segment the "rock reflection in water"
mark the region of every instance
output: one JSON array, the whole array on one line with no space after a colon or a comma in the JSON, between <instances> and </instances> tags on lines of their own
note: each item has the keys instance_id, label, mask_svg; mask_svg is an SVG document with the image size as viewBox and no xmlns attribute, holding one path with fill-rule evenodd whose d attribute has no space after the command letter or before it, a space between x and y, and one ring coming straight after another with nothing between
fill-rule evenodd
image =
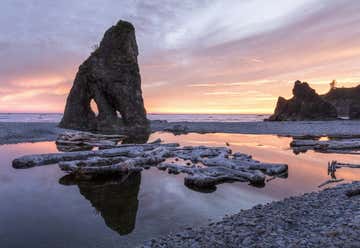
<instances>
[{"instance_id":1,"label":"rock reflection in water","mask_svg":"<svg viewBox=\"0 0 360 248\"><path fill-rule=\"evenodd\" d=\"M125 176L120 176L103 179L100 178L95 181L80 181L69 175L65 176L59 180L59 183L65 185L77 185L80 192L102 216L107 226L121 235L125 235L129 234L134 230L139 201L138 200L138 196L141 180L141 173L132 173Z\"/></svg>"},{"instance_id":2,"label":"rock reflection in water","mask_svg":"<svg viewBox=\"0 0 360 248\"><path fill-rule=\"evenodd\" d=\"M139 132L136 134L132 134L128 135L128 137L122 141L122 144L142 144L147 142L150 136L150 133L148 132Z\"/></svg>"}]
</instances>

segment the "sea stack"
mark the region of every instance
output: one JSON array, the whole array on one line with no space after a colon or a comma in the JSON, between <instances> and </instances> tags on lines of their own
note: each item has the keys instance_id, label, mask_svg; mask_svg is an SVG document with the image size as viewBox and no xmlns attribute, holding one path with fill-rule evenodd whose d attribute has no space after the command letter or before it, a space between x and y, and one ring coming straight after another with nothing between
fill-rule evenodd
<instances>
[{"instance_id":1,"label":"sea stack","mask_svg":"<svg viewBox=\"0 0 360 248\"><path fill-rule=\"evenodd\" d=\"M315 120L329 120L337 118L337 111L335 107L331 104L325 101L321 96L317 94L315 90L310 87L307 82L296 81L294 85L293 92L293 98L287 100L283 97L279 97L275 111L273 115L269 117L268 121L292 121Z\"/></svg>"},{"instance_id":2,"label":"sea stack","mask_svg":"<svg viewBox=\"0 0 360 248\"><path fill-rule=\"evenodd\" d=\"M360 84L359 86L346 88L344 87L339 88L335 87L331 89L328 93L322 96L324 100L332 104L337 110L338 116L343 117L347 117L350 119L360 119Z\"/></svg>"},{"instance_id":3,"label":"sea stack","mask_svg":"<svg viewBox=\"0 0 360 248\"><path fill-rule=\"evenodd\" d=\"M92 131L119 132L148 132L149 128L149 123L146 117L146 113L142 96L140 72L137 59L138 53L138 49L135 34L135 29L131 23L124 21L120 21L114 26L113 26L106 31L100 44L79 68L73 86L67 99L64 115L62 120L59 126L63 128ZM98 109L98 116L91 108L91 102L93 99L96 104Z\"/></svg>"}]
</instances>

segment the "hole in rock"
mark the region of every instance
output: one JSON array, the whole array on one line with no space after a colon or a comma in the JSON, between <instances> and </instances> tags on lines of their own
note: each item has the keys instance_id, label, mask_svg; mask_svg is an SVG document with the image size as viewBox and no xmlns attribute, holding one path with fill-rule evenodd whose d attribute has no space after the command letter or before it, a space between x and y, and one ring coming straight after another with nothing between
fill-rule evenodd
<instances>
[{"instance_id":1,"label":"hole in rock","mask_svg":"<svg viewBox=\"0 0 360 248\"><path fill-rule=\"evenodd\" d=\"M121 113L118 111L116 111L116 113L117 117L121 119L122 117Z\"/></svg>"},{"instance_id":2,"label":"hole in rock","mask_svg":"<svg viewBox=\"0 0 360 248\"><path fill-rule=\"evenodd\" d=\"M90 107L93 112L94 112L97 117L99 113L98 107L95 101L94 100L93 98L90 103Z\"/></svg>"}]
</instances>

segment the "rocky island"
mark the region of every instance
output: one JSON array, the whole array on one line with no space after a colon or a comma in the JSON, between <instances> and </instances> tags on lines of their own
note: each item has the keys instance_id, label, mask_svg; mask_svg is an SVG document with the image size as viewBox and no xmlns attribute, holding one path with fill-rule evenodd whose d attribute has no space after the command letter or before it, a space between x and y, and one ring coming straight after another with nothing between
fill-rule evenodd
<instances>
[{"instance_id":1,"label":"rocky island","mask_svg":"<svg viewBox=\"0 0 360 248\"><path fill-rule=\"evenodd\" d=\"M293 90L293 97L287 101L284 97L279 97L277 103L274 113L266 120L271 121L295 121L318 120L334 120L340 117L347 117L351 119L360 119L360 86L352 88L332 88L326 95L319 95L315 90L311 88L307 82L297 81L295 82Z\"/></svg>"},{"instance_id":2,"label":"rocky island","mask_svg":"<svg viewBox=\"0 0 360 248\"><path fill-rule=\"evenodd\" d=\"M330 89L328 93L321 96L325 101L330 103L336 108L338 116L347 117L351 119L360 119L360 85L355 87L345 88L346 87L338 88L335 87Z\"/></svg>"}]
</instances>

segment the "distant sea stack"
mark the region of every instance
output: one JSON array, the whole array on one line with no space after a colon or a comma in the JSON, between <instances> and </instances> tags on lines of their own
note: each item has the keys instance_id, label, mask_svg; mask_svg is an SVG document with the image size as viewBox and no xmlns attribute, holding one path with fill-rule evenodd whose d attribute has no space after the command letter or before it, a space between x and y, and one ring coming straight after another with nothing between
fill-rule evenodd
<instances>
[{"instance_id":1,"label":"distant sea stack","mask_svg":"<svg viewBox=\"0 0 360 248\"><path fill-rule=\"evenodd\" d=\"M123 21L119 21L115 26L113 26L106 31L100 44L92 54L85 61L80 67L67 100L63 118L59 126L65 128L81 130L96 131L136 132L149 130L149 123L146 117L146 113L142 96L141 84L141 80L137 58L138 54L138 49L135 34L135 29L131 23ZM98 107L98 115L95 114L90 105L93 99ZM120 113L121 118L117 117Z\"/></svg>"},{"instance_id":2,"label":"distant sea stack","mask_svg":"<svg viewBox=\"0 0 360 248\"><path fill-rule=\"evenodd\" d=\"M296 81L293 90L293 97L287 101L284 97L279 97L274 114L268 118L269 121L291 121L314 120L331 120L337 118L337 111L335 107L331 104L325 101L321 96L317 94L315 90L310 87L308 83L299 81Z\"/></svg>"},{"instance_id":3,"label":"distant sea stack","mask_svg":"<svg viewBox=\"0 0 360 248\"><path fill-rule=\"evenodd\" d=\"M322 96L324 100L332 104L337 110L338 116L343 117L348 117L351 119L360 119L360 84L359 86L348 88L333 88L326 94Z\"/></svg>"}]
</instances>

